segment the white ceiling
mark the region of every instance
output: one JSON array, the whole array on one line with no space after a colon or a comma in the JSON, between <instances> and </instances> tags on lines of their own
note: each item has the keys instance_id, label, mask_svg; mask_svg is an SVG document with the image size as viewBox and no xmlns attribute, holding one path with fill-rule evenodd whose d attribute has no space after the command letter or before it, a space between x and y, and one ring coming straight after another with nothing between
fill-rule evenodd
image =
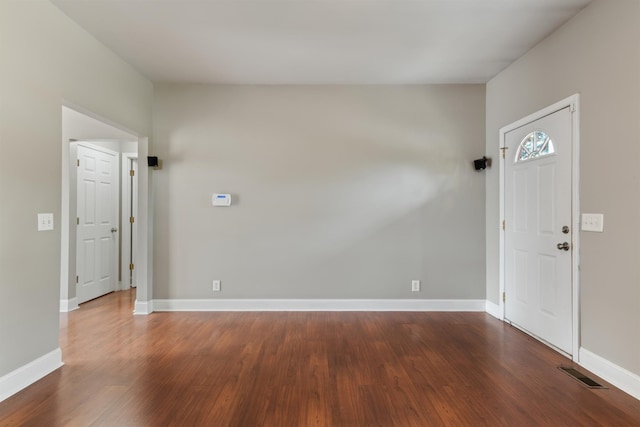
<instances>
[{"instance_id":1,"label":"white ceiling","mask_svg":"<svg viewBox=\"0 0 640 427\"><path fill-rule=\"evenodd\" d=\"M153 81L234 84L412 84L435 83L484 83L585 7L592 0L204 0L51 0L66 14L99 40Z\"/></svg>"}]
</instances>

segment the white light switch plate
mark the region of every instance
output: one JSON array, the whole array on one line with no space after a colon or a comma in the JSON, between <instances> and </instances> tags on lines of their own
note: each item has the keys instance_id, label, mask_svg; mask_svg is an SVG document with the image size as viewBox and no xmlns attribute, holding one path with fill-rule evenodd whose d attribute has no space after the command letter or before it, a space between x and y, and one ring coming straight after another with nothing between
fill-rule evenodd
<instances>
[{"instance_id":1,"label":"white light switch plate","mask_svg":"<svg viewBox=\"0 0 640 427\"><path fill-rule=\"evenodd\" d=\"M38 231L45 231L52 230L54 229L53 218L53 213L40 213L37 215L38 219Z\"/></svg>"},{"instance_id":2,"label":"white light switch plate","mask_svg":"<svg viewBox=\"0 0 640 427\"><path fill-rule=\"evenodd\" d=\"M582 231L603 232L604 216L603 214L591 214L583 213L582 216L581 227Z\"/></svg>"}]
</instances>

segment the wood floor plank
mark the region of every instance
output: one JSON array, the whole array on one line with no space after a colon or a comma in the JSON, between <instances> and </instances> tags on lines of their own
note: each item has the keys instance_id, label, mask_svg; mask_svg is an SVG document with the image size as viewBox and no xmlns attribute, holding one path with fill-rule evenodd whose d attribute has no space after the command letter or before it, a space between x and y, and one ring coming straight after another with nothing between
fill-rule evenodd
<instances>
[{"instance_id":1,"label":"wood floor plank","mask_svg":"<svg viewBox=\"0 0 640 427\"><path fill-rule=\"evenodd\" d=\"M559 364L572 365L569 360L526 335L483 313L271 312L155 313L149 316L131 316L135 293L126 290L83 304L78 311L61 314L60 342L65 366L0 404L0 426L323 426L585 426L640 426L640 402L609 385L609 389L588 389L557 369Z\"/></svg>"}]
</instances>

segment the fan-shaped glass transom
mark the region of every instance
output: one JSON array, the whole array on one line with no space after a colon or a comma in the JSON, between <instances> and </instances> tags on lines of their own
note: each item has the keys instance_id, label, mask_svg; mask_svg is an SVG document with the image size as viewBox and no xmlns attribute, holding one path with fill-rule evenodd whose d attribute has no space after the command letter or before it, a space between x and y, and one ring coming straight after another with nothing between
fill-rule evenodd
<instances>
[{"instance_id":1,"label":"fan-shaped glass transom","mask_svg":"<svg viewBox=\"0 0 640 427\"><path fill-rule=\"evenodd\" d=\"M555 148L552 140L544 131L534 131L527 135L520 144L516 154L516 162L528 160L553 154L555 153Z\"/></svg>"}]
</instances>

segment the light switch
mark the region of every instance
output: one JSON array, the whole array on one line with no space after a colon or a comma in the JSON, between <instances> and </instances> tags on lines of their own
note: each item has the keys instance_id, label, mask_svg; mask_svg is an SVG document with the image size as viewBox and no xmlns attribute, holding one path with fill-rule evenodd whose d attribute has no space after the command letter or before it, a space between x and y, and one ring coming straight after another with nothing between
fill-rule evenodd
<instances>
[{"instance_id":1,"label":"light switch","mask_svg":"<svg viewBox=\"0 0 640 427\"><path fill-rule=\"evenodd\" d=\"M54 228L54 224L53 213L41 213L37 215L38 219L38 231L44 231L53 230Z\"/></svg>"},{"instance_id":2,"label":"light switch","mask_svg":"<svg viewBox=\"0 0 640 427\"><path fill-rule=\"evenodd\" d=\"M591 214L583 213L582 216L581 227L582 231L603 232L604 216L603 214Z\"/></svg>"}]
</instances>

